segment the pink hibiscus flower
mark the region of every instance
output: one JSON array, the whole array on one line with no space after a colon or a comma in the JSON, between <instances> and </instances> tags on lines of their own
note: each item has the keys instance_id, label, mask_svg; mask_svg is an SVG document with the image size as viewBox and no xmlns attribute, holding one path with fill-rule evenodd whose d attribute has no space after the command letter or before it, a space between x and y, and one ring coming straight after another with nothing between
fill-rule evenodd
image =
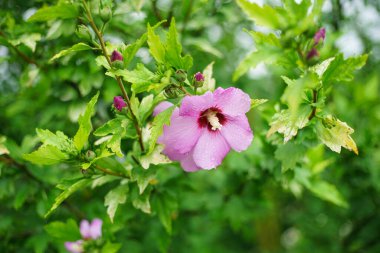
<instances>
[{"instance_id":1,"label":"pink hibiscus flower","mask_svg":"<svg viewBox=\"0 0 380 253\"><path fill-rule=\"evenodd\" d=\"M184 170L190 172L202 169L211 169L219 166L224 158L231 149L239 152L247 149L251 143L253 138L253 134L245 114L250 110L250 97L245 93L239 89L231 87L227 89L219 88L212 93L208 92L199 96L186 96L183 100L181 106L173 111L170 122L170 126L164 126L163 133L158 140L158 143L166 145L163 152L167 156L172 160L179 161ZM173 105L168 102L163 102L156 107L153 114L156 115L171 106Z\"/></svg>"},{"instance_id":2,"label":"pink hibiscus flower","mask_svg":"<svg viewBox=\"0 0 380 253\"><path fill-rule=\"evenodd\" d=\"M102 224L102 220L96 218L90 223L86 220L82 220L80 224L80 232L82 236L83 239L88 240L86 239L91 239L95 240L101 237L102 231L101 232Z\"/></svg>"},{"instance_id":3,"label":"pink hibiscus flower","mask_svg":"<svg viewBox=\"0 0 380 253\"><path fill-rule=\"evenodd\" d=\"M90 222L86 220L82 220L80 224L80 232L83 239L85 239L83 240L78 240L74 242L65 242L64 245L66 249L67 250L72 253L80 253L84 252L84 244L84 240L87 240L95 240L101 237L102 233L101 228L102 230L102 220L95 218L90 224Z\"/></svg>"}]
</instances>

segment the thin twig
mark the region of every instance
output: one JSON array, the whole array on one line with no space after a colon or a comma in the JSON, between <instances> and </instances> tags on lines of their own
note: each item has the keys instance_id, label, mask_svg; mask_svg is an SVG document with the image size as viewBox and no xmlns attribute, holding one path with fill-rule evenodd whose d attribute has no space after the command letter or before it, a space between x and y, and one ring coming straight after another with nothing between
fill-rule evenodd
<instances>
[{"instance_id":1,"label":"thin twig","mask_svg":"<svg viewBox=\"0 0 380 253\"><path fill-rule=\"evenodd\" d=\"M101 171L106 174L120 177L127 178L127 176L123 174L115 172L99 166L100 165L95 165L94 168Z\"/></svg>"},{"instance_id":2,"label":"thin twig","mask_svg":"<svg viewBox=\"0 0 380 253\"><path fill-rule=\"evenodd\" d=\"M182 86L176 86L187 95L191 96L191 94Z\"/></svg>"},{"instance_id":3,"label":"thin twig","mask_svg":"<svg viewBox=\"0 0 380 253\"><path fill-rule=\"evenodd\" d=\"M29 57L22 52L15 46L12 44L8 42L8 43L10 47L11 48L26 62L30 64L32 64L38 67L39 67L39 64L34 60ZM0 36L4 37L7 41L7 39L4 33L0 31Z\"/></svg>"},{"instance_id":4,"label":"thin twig","mask_svg":"<svg viewBox=\"0 0 380 253\"><path fill-rule=\"evenodd\" d=\"M144 152L144 145L142 139L142 133L140 128L138 122L136 115L133 113L129 97L124 87L122 80L120 76L115 76L117 82L131 114L133 123L136 130L139 138L139 142L141 150ZM83 0L83 4L85 9L87 13L87 18L100 43L102 50L103 54L105 57L110 67L112 68L112 63L108 54L103 37L101 33L97 27L92 17L90 9L85 0Z\"/></svg>"}]
</instances>

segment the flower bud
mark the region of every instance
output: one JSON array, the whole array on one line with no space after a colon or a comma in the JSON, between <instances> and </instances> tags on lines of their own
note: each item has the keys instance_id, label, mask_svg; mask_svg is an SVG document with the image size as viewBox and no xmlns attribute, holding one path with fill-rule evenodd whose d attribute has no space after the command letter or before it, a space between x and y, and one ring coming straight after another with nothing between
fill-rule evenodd
<instances>
[{"instance_id":1,"label":"flower bud","mask_svg":"<svg viewBox=\"0 0 380 253\"><path fill-rule=\"evenodd\" d=\"M187 74L186 71L185 71L181 69L180 69L176 71L175 74L175 79L180 82L184 82L187 78Z\"/></svg>"},{"instance_id":2,"label":"flower bud","mask_svg":"<svg viewBox=\"0 0 380 253\"><path fill-rule=\"evenodd\" d=\"M108 6L104 6L99 12L100 17L104 23L106 23L111 19L112 15L112 11L110 7Z\"/></svg>"},{"instance_id":3,"label":"flower bud","mask_svg":"<svg viewBox=\"0 0 380 253\"><path fill-rule=\"evenodd\" d=\"M115 108L119 111L122 111L123 108L126 107L126 103L125 103L123 98L121 96L118 96L114 97L114 99L113 104Z\"/></svg>"},{"instance_id":4,"label":"flower bud","mask_svg":"<svg viewBox=\"0 0 380 253\"><path fill-rule=\"evenodd\" d=\"M308 52L307 56L307 60L309 60L314 57L318 57L319 55L319 53L317 49L315 48L313 48Z\"/></svg>"},{"instance_id":5,"label":"flower bud","mask_svg":"<svg viewBox=\"0 0 380 253\"><path fill-rule=\"evenodd\" d=\"M168 98L170 99L171 98L177 98L180 92L179 92L178 88L174 85L170 85L166 87L164 91L164 95Z\"/></svg>"},{"instance_id":6,"label":"flower bud","mask_svg":"<svg viewBox=\"0 0 380 253\"><path fill-rule=\"evenodd\" d=\"M123 57L122 54L115 50L112 53L110 58L112 67L116 69L123 69L124 67Z\"/></svg>"},{"instance_id":7,"label":"flower bud","mask_svg":"<svg viewBox=\"0 0 380 253\"><path fill-rule=\"evenodd\" d=\"M96 156L96 155L92 150L88 150L86 153L86 159L89 161L93 160Z\"/></svg>"},{"instance_id":8,"label":"flower bud","mask_svg":"<svg viewBox=\"0 0 380 253\"><path fill-rule=\"evenodd\" d=\"M204 83L205 78L203 74L201 72L197 72L194 76L193 82L193 86L196 87L202 87Z\"/></svg>"},{"instance_id":9,"label":"flower bud","mask_svg":"<svg viewBox=\"0 0 380 253\"><path fill-rule=\"evenodd\" d=\"M123 57L121 53L115 50L112 52L112 53L110 58L111 62L119 61L123 61Z\"/></svg>"},{"instance_id":10,"label":"flower bud","mask_svg":"<svg viewBox=\"0 0 380 253\"><path fill-rule=\"evenodd\" d=\"M78 26L75 32L77 36L81 39L88 41L91 41L92 40L92 36L88 27L82 24Z\"/></svg>"},{"instance_id":11,"label":"flower bud","mask_svg":"<svg viewBox=\"0 0 380 253\"><path fill-rule=\"evenodd\" d=\"M315 34L314 37L314 45L320 44L318 43L321 41L323 42L326 36L326 29L324 28L319 29Z\"/></svg>"}]
</instances>

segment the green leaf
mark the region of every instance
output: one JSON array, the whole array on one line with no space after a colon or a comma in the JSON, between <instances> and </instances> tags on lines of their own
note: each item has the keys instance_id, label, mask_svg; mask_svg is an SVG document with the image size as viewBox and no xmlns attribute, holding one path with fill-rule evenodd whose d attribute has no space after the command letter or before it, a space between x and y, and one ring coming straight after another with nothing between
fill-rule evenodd
<instances>
[{"instance_id":1,"label":"green leaf","mask_svg":"<svg viewBox=\"0 0 380 253\"><path fill-rule=\"evenodd\" d=\"M78 181L67 187L64 188L64 191L55 198L55 201L52 206L49 210L45 215L45 219L46 218L65 200L71 195L75 192L87 186L91 181L91 179L82 179Z\"/></svg>"},{"instance_id":2,"label":"green leaf","mask_svg":"<svg viewBox=\"0 0 380 253\"><path fill-rule=\"evenodd\" d=\"M111 222L113 222L116 210L117 210L119 204L123 204L126 202L127 198L127 194L129 190L128 184L122 184L124 185L120 185L117 187L108 192L106 196L105 195L105 200L104 204L107 208L107 214L109 215Z\"/></svg>"},{"instance_id":3,"label":"green leaf","mask_svg":"<svg viewBox=\"0 0 380 253\"><path fill-rule=\"evenodd\" d=\"M147 34L148 38L147 39L149 47L149 50L151 54L158 63L164 63L165 61L165 48L162 42L161 41L159 36L154 33L154 28L152 28L148 23L147 30Z\"/></svg>"},{"instance_id":4,"label":"green leaf","mask_svg":"<svg viewBox=\"0 0 380 253\"><path fill-rule=\"evenodd\" d=\"M9 154L9 151L5 144L6 142L6 137L4 136L0 136L0 155L7 154Z\"/></svg>"},{"instance_id":5,"label":"green leaf","mask_svg":"<svg viewBox=\"0 0 380 253\"><path fill-rule=\"evenodd\" d=\"M172 233L172 216L173 212L177 210L178 205L175 197L167 191L167 193L154 196L152 200L152 206L153 208L157 213L161 222L169 235Z\"/></svg>"},{"instance_id":6,"label":"green leaf","mask_svg":"<svg viewBox=\"0 0 380 253\"><path fill-rule=\"evenodd\" d=\"M157 60L155 61L160 62L162 63L160 59L164 60L164 55L165 51L163 46L160 40L159 36L155 35L154 30L157 27L167 21L163 20L162 21L158 23L152 27L148 24L147 27L147 33L145 33L137 40L133 43L127 46L122 50L122 54L124 58L124 62L127 67L129 63L130 63L137 52L143 45L148 39L148 43L152 56Z\"/></svg>"},{"instance_id":7,"label":"green leaf","mask_svg":"<svg viewBox=\"0 0 380 253\"><path fill-rule=\"evenodd\" d=\"M137 52L143 45L147 40L147 33L144 33L140 38L133 43L128 45L123 49L122 48L121 52L123 56L123 60L126 67L127 66L130 64Z\"/></svg>"},{"instance_id":8,"label":"green leaf","mask_svg":"<svg viewBox=\"0 0 380 253\"><path fill-rule=\"evenodd\" d=\"M310 73L295 80L292 80L285 76L282 76L282 78L288 86L286 88L281 98L282 102L286 104L288 107L289 114L291 118L296 118L298 113L299 108L306 96L304 91L308 89L313 89L317 88L321 84L318 78L315 74Z\"/></svg>"},{"instance_id":9,"label":"green leaf","mask_svg":"<svg viewBox=\"0 0 380 253\"><path fill-rule=\"evenodd\" d=\"M86 44L81 42L74 45L70 48L63 50L53 56L49 61L49 63L51 63L55 60L62 57L72 53L75 52L88 50L92 50L93 48L90 46Z\"/></svg>"},{"instance_id":10,"label":"green leaf","mask_svg":"<svg viewBox=\"0 0 380 253\"><path fill-rule=\"evenodd\" d=\"M213 43L208 40L203 38L187 38L186 41L187 44L190 45L197 47L200 51L211 54L216 57L221 58L225 57L224 56L223 53L214 46L211 44Z\"/></svg>"},{"instance_id":11,"label":"green leaf","mask_svg":"<svg viewBox=\"0 0 380 253\"><path fill-rule=\"evenodd\" d=\"M84 114L80 116L78 120L79 126L79 128L77 132L74 137L74 144L78 151L82 150L87 141L91 131L92 131L92 127L91 118L92 115L95 111L95 105L97 101L99 95L99 91L90 101L87 105L86 109Z\"/></svg>"},{"instance_id":12,"label":"green leaf","mask_svg":"<svg viewBox=\"0 0 380 253\"><path fill-rule=\"evenodd\" d=\"M111 68L105 56L101 55L97 57L96 57L95 61L98 66L101 66L107 69L107 70L111 69Z\"/></svg>"},{"instance_id":13,"label":"green leaf","mask_svg":"<svg viewBox=\"0 0 380 253\"><path fill-rule=\"evenodd\" d=\"M368 55L366 54L360 56L344 59L342 54L338 54L331 62L326 70L323 74L322 80L326 84L333 82L337 82L341 81L346 82L350 81L354 78L353 73L356 70L361 68L365 65Z\"/></svg>"},{"instance_id":14,"label":"green leaf","mask_svg":"<svg viewBox=\"0 0 380 253\"><path fill-rule=\"evenodd\" d=\"M105 245L102 247L101 252L102 253L117 253L121 247L123 245L119 243L112 243L108 241L107 241Z\"/></svg>"},{"instance_id":15,"label":"green leaf","mask_svg":"<svg viewBox=\"0 0 380 253\"><path fill-rule=\"evenodd\" d=\"M75 241L81 238L81 237L77 223L72 219L68 219L66 223L59 221L55 221L50 223L44 227L45 231L52 237L63 241Z\"/></svg>"},{"instance_id":16,"label":"green leaf","mask_svg":"<svg viewBox=\"0 0 380 253\"><path fill-rule=\"evenodd\" d=\"M172 18L166 40L165 51L166 52L165 57L166 61L168 61L171 65L177 69L182 69L186 70L190 69L193 63L192 60L191 56L187 55L184 57L181 56L182 50L182 46L179 41L174 17Z\"/></svg>"},{"instance_id":17,"label":"green leaf","mask_svg":"<svg viewBox=\"0 0 380 253\"><path fill-rule=\"evenodd\" d=\"M149 168L151 164L157 165L160 164L164 164L171 163L171 160L169 159L164 155L162 153L164 147L161 145L157 145L152 153L142 156L140 160L141 165L144 169L148 169Z\"/></svg>"},{"instance_id":18,"label":"green leaf","mask_svg":"<svg viewBox=\"0 0 380 253\"><path fill-rule=\"evenodd\" d=\"M142 64L140 63L139 65L138 63L136 69L132 71L126 70L118 70L113 73L114 74L118 76L122 76L125 81L132 83L132 91L136 94L143 92L148 90L152 82L152 80L156 78L156 75L148 69Z\"/></svg>"},{"instance_id":19,"label":"green leaf","mask_svg":"<svg viewBox=\"0 0 380 253\"><path fill-rule=\"evenodd\" d=\"M256 31L247 31L252 37L254 40L256 48L260 49L265 48L269 46L273 46L276 47L281 48L281 43L279 39L275 34L271 33L266 34Z\"/></svg>"},{"instance_id":20,"label":"green leaf","mask_svg":"<svg viewBox=\"0 0 380 253\"><path fill-rule=\"evenodd\" d=\"M50 165L58 163L65 160L69 159L69 155L65 153L64 153L56 147L51 145L43 145L37 150L29 154L24 154L23 157L24 159L29 161L35 164L44 165Z\"/></svg>"},{"instance_id":21,"label":"green leaf","mask_svg":"<svg viewBox=\"0 0 380 253\"><path fill-rule=\"evenodd\" d=\"M158 137L162 134L164 125L169 125L171 115L175 108L175 106L171 106L162 112L157 115L154 119L152 123L151 132L151 137L149 141L149 147L147 155L151 154L153 151L155 147Z\"/></svg>"},{"instance_id":22,"label":"green leaf","mask_svg":"<svg viewBox=\"0 0 380 253\"><path fill-rule=\"evenodd\" d=\"M311 72L313 72L317 74L321 79L326 70L329 66L331 62L336 58L332 57L330 58L329 58L320 63L313 66L309 68Z\"/></svg>"},{"instance_id":23,"label":"green leaf","mask_svg":"<svg viewBox=\"0 0 380 253\"><path fill-rule=\"evenodd\" d=\"M307 188L317 196L320 198L330 202L336 205L346 208L348 207L348 204L344 198L335 186L327 182L318 180L313 180Z\"/></svg>"},{"instance_id":24,"label":"green leaf","mask_svg":"<svg viewBox=\"0 0 380 253\"><path fill-rule=\"evenodd\" d=\"M111 135L107 142L106 146L110 148L114 153L120 157L124 156L123 155L121 151L121 146L120 148L122 138L126 137L127 131L128 126L130 125L130 121L126 118L119 117L111 120L107 122L102 126L97 129L94 133L95 136L102 136Z\"/></svg>"},{"instance_id":25,"label":"green leaf","mask_svg":"<svg viewBox=\"0 0 380 253\"><path fill-rule=\"evenodd\" d=\"M340 153L342 147L354 152L358 156L358 150L355 142L350 135L355 132L351 127L347 125L347 123L341 121L330 115L328 115L318 122L316 127L318 136L320 140L334 152Z\"/></svg>"},{"instance_id":26,"label":"green leaf","mask_svg":"<svg viewBox=\"0 0 380 253\"><path fill-rule=\"evenodd\" d=\"M245 57L240 63L236 69L233 75L233 81L236 81L250 69L255 67L260 63L272 63L276 61L282 55L280 50L278 48L272 47L266 47L268 48L257 51L252 52Z\"/></svg>"},{"instance_id":27,"label":"green leaf","mask_svg":"<svg viewBox=\"0 0 380 253\"><path fill-rule=\"evenodd\" d=\"M294 168L297 162L305 156L307 150L305 146L304 145L291 142L287 143L279 146L278 147L275 153L275 158L281 161L283 171Z\"/></svg>"},{"instance_id":28,"label":"green leaf","mask_svg":"<svg viewBox=\"0 0 380 253\"><path fill-rule=\"evenodd\" d=\"M269 100L267 99L251 99L251 105L250 109L252 109L265 103Z\"/></svg>"},{"instance_id":29,"label":"green leaf","mask_svg":"<svg viewBox=\"0 0 380 253\"><path fill-rule=\"evenodd\" d=\"M121 129L122 125L127 124L128 120L126 118L116 117L118 118L111 119L111 120L106 122L105 124L96 129L93 133L96 136L105 136L110 134L114 134L118 132L120 127Z\"/></svg>"},{"instance_id":30,"label":"green leaf","mask_svg":"<svg viewBox=\"0 0 380 253\"><path fill-rule=\"evenodd\" d=\"M311 107L306 105L301 106L293 118L288 110L283 110L279 113L275 114L270 124L271 128L269 130L267 134L268 139L273 133L278 132L284 134L284 143L288 142L292 138L297 135L298 130L304 128L307 124L309 122L308 117L311 112Z\"/></svg>"},{"instance_id":31,"label":"green leaf","mask_svg":"<svg viewBox=\"0 0 380 253\"><path fill-rule=\"evenodd\" d=\"M145 122L145 121L151 114L153 110L154 103L154 98L153 94L151 94L149 95L144 97L141 102L138 111L138 115L140 119L140 122Z\"/></svg>"},{"instance_id":32,"label":"green leaf","mask_svg":"<svg viewBox=\"0 0 380 253\"><path fill-rule=\"evenodd\" d=\"M41 40L41 34L35 33L31 34L26 34L22 35L16 39L11 40L8 42L14 46L16 46L20 44L23 44L30 48L33 52L35 51L37 42Z\"/></svg>"},{"instance_id":33,"label":"green leaf","mask_svg":"<svg viewBox=\"0 0 380 253\"><path fill-rule=\"evenodd\" d=\"M48 130L40 129L36 129L37 136L40 138L41 142L45 145L49 145L54 146L61 150L62 151L69 153L74 153L75 151L75 147L72 140L67 137L63 132L59 131L58 130L55 134Z\"/></svg>"},{"instance_id":34,"label":"green leaf","mask_svg":"<svg viewBox=\"0 0 380 253\"><path fill-rule=\"evenodd\" d=\"M248 16L250 18L258 25L263 26L274 29L280 29L285 24L282 24L282 20L280 14L273 8L267 5L263 5L263 7L262 7L255 3L253 3L247 0L237 0L237 3Z\"/></svg>"},{"instance_id":35,"label":"green leaf","mask_svg":"<svg viewBox=\"0 0 380 253\"><path fill-rule=\"evenodd\" d=\"M144 212L145 213L149 214L151 213L150 198L150 193L146 193L142 195L140 195L135 199L132 202L132 203L135 208L140 210Z\"/></svg>"},{"instance_id":36,"label":"green leaf","mask_svg":"<svg viewBox=\"0 0 380 253\"><path fill-rule=\"evenodd\" d=\"M49 20L62 19L72 19L76 18L79 14L78 7L74 4L66 4L62 3L56 6L44 7L38 10L28 19L28 22L49 21Z\"/></svg>"}]
</instances>

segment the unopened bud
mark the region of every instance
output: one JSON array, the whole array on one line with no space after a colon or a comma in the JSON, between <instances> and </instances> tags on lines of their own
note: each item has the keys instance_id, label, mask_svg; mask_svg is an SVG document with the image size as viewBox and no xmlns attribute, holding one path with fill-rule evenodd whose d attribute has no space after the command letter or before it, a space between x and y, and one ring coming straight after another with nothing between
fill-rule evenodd
<instances>
[{"instance_id":1,"label":"unopened bud","mask_svg":"<svg viewBox=\"0 0 380 253\"><path fill-rule=\"evenodd\" d=\"M314 37L314 45L320 44L318 43L321 41L323 42L326 36L326 29L324 28L319 29L315 34Z\"/></svg>"},{"instance_id":2,"label":"unopened bud","mask_svg":"<svg viewBox=\"0 0 380 253\"><path fill-rule=\"evenodd\" d=\"M92 36L88 27L84 25L79 25L76 30L76 34L79 38L87 41L91 41L92 40Z\"/></svg>"},{"instance_id":3,"label":"unopened bud","mask_svg":"<svg viewBox=\"0 0 380 253\"><path fill-rule=\"evenodd\" d=\"M112 11L110 7L106 6L104 6L99 12L101 18L104 23L106 23L111 19L112 15Z\"/></svg>"},{"instance_id":4,"label":"unopened bud","mask_svg":"<svg viewBox=\"0 0 380 253\"><path fill-rule=\"evenodd\" d=\"M316 48L312 48L308 53L307 56L307 60L310 60L311 58L319 56L319 53L317 49Z\"/></svg>"},{"instance_id":5,"label":"unopened bud","mask_svg":"<svg viewBox=\"0 0 380 253\"><path fill-rule=\"evenodd\" d=\"M110 58L111 62L119 61L123 61L123 57L121 53L115 50L112 52L112 53Z\"/></svg>"},{"instance_id":6,"label":"unopened bud","mask_svg":"<svg viewBox=\"0 0 380 253\"><path fill-rule=\"evenodd\" d=\"M115 50L112 53L110 58L111 62L113 68L118 69L123 69L124 67L123 57L122 54Z\"/></svg>"},{"instance_id":7,"label":"unopened bud","mask_svg":"<svg viewBox=\"0 0 380 253\"><path fill-rule=\"evenodd\" d=\"M126 104L124 100L121 96L116 96L115 98L114 96L113 104L115 108L119 111L123 111L122 110L125 106L126 108Z\"/></svg>"},{"instance_id":8,"label":"unopened bud","mask_svg":"<svg viewBox=\"0 0 380 253\"><path fill-rule=\"evenodd\" d=\"M89 161L93 160L96 156L95 152L91 151L93 150L88 150L86 153L86 159Z\"/></svg>"},{"instance_id":9,"label":"unopened bud","mask_svg":"<svg viewBox=\"0 0 380 253\"><path fill-rule=\"evenodd\" d=\"M184 82L187 78L187 74L186 71L185 71L181 69L180 69L176 71L175 74L175 79L180 82Z\"/></svg>"},{"instance_id":10,"label":"unopened bud","mask_svg":"<svg viewBox=\"0 0 380 253\"><path fill-rule=\"evenodd\" d=\"M197 72L194 76L193 82L193 86L196 87L202 87L204 83L205 78L203 74L201 72Z\"/></svg>"},{"instance_id":11,"label":"unopened bud","mask_svg":"<svg viewBox=\"0 0 380 253\"><path fill-rule=\"evenodd\" d=\"M164 93L165 96L170 99L171 98L177 98L179 94L180 93L178 88L174 85L169 85L169 86L165 88Z\"/></svg>"}]
</instances>

